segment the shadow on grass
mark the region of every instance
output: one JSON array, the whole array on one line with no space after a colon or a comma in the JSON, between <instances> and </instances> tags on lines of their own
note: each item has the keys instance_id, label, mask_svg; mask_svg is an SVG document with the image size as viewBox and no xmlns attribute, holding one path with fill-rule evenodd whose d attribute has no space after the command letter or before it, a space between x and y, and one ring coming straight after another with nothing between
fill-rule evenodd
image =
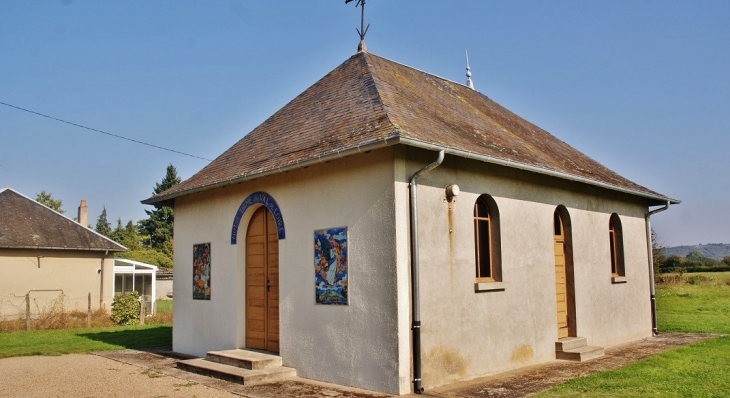
<instances>
[{"instance_id":1,"label":"shadow on grass","mask_svg":"<svg viewBox=\"0 0 730 398\"><path fill-rule=\"evenodd\" d=\"M168 325L157 325L155 326L142 327L119 330L106 331L83 333L79 333L78 336L99 342L128 349L134 349L156 347L168 347L172 345L172 326Z\"/></svg>"}]
</instances>

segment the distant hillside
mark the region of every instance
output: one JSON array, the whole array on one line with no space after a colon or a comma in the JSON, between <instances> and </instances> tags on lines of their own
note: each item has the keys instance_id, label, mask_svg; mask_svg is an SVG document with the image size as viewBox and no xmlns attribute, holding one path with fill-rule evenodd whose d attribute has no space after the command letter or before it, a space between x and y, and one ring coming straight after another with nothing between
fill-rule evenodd
<instances>
[{"instance_id":1,"label":"distant hillside","mask_svg":"<svg viewBox=\"0 0 730 398\"><path fill-rule=\"evenodd\" d=\"M725 257L730 256L730 244L711 243L713 244L706 244L683 246L668 247L664 249L664 253L666 256L677 255L685 257L692 251L696 251L709 258L717 260L721 260Z\"/></svg>"}]
</instances>

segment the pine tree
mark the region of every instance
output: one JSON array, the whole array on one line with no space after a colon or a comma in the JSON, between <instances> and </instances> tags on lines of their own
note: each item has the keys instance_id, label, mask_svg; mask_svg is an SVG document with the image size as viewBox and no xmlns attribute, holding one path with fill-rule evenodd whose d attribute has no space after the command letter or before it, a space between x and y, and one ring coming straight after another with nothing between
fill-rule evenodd
<instances>
[{"instance_id":1,"label":"pine tree","mask_svg":"<svg viewBox=\"0 0 730 398\"><path fill-rule=\"evenodd\" d=\"M111 239L131 250L136 250L141 248L139 241L139 235L137 234L137 230L131 219L124 227L120 218L118 218L116 227L113 231L111 235Z\"/></svg>"},{"instance_id":2,"label":"pine tree","mask_svg":"<svg viewBox=\"0 0 730 398\"><path fill-rule=\"evenodd\" d=\"M122 225L122 222L120 218L117 219L117 224L113 231L111 233L110 238L115 241L119 243L121 243L122 240L124 236L124 229Z\"/></svg>"},{"instance_id":3,"label":"pine tree","mask_svg":"<svg viewBox=\"0 0 730 398\"><path fill-rule=\"evenodd\" d=\"M138 221L138 230L139 234L142 238L143 245L163 253L172 260L173 251L172 246L174 223L174 213L173 208L165 205L155 204L155 210L144 210L149 218ZM158 194L168 189L177 184L181 181L174 166L171 163L166 170L166 174L162 181L156 184L154 188L153 194Z\"/></svg>"},{"instance_id":4,"label":"pine tree","mask_svg":"<svg viewBox=\"0 0 730 398\"><path fill-rule=\"evenodd\" d=\"M42 192L36 194L36 202L46 206L59 213L62 214L66 212L62 209L62 199L53 199L52 194L48 193L44 190L40 191Z\"/></svg>"},{"instance_id":5,"label":"pine tree","mask_svg":"<svg viewBox=\"0 0 730 398\"><path fill-rule=\"evenodd\" d=\"M124 246L132 250L136 250L141 248L140 243L140 239L138 234L137 229L132 220L129 220L125 227L124 234L124 238L123 242Z\"/></svg>"},{"instance_id":6,"label":"pine tree","mask_svg":"<svg viewBox=\"0 0 730 398\"><path fill-rule=\"evenodd\" d=\"M96 232L107 237L111 238L112 234L111 224L107 220L107 213L105 207L104 207L102 212L98 218L95 228Z\"/></svg>"},{"instance_id":7,"label":"pine tree","mask_svg":"<svg viewBox=\"0 0 730 398\"><path fill-rule=\"evenodd\" d=\"M181 181L177 174L176 168L171 164L167 166L166 175L160 183L156 183L153 193L155 195L160 193L180 183ZM166 206L155 204L155 208L159 209ZM147 212L148 216L150 213L148 210Z\"/></svg>"}]
</instances>

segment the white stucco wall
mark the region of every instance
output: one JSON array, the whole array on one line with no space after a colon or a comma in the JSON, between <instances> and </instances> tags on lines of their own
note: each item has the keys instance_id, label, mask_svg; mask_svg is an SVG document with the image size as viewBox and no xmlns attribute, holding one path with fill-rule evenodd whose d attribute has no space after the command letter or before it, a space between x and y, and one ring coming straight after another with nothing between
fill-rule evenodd
<instances>
[{"instance_id":1,"label":"white stucco wall","mask_svg":"<svg viewBox=\"0 0 730 398\"><path fill-rule=\"evenodd\" d=\"M433 152L397 148L382 150L175 199L174 350L204 357L205 351L245 347L245 232L255 206L246 211L239 225L237 246L230 243L231 224L242 201L252 192L265 191L277 201L285 223L286 239L280 241L280 348L285 365L298 368L299 376L390 393L411 392L410 270L408 200L408 180L415 171L436 159ZM629 196L447 155L444 164L419 180L418 202L420 251L423 385L427 388L553 360L557 338L553 238L553 213L558 205L566 206L571 220L574 260L577 335L588 338L588 344L606 346L643 338L651 335L648 270L644 217L646 202ZM316 305L314 296L313 231L317 229L348 226L350 306ZM500 214L503 291L475 292L473 205L479 194L491 194ZM212 300L192 300L192 245L211 241L212 259ZM608 232L609 216L615 212L621 217L627 283L611 284ZM455 182L463 191L451 205L445 201L444 187Z\"/></svg>"},{"instance_id":2,"label":"white stucco wall","mask_svg":"<svg viewBox=\"0 0 730 398\"><path fill-rule=\"evenodd\" d=\"M113 264L112 253L104 256L104 252L48 250L30 250L0 249L0 269L8 276L0 279L0 318L25 317L25 295L31 290L63 290L63 311L88 311L88 294L91 293L92 310L100 309L100 286L103 276L104 284L102 307L110 311L112 299L112 270ZM55 301L60 299L61 292L55 291L30 291L31 311L32 316L50 311ZM102 264L102 258L104 258L104 274L97 273Z\"/></svg>"},{"instance_id":3,"label":"white stucco wall","mask_svg":"<svg viewBox=\"0 0 730 398\"><path fill-rule=\"evenodd\" d=\"M423 384L426 389L454 381L464 380L554 359L557 338L553 238L553 213L558 205L564 205L570 214L573 238L577 334L588 339L588 344L605 346L636 340L651 335L647 247L643 214L647 207L634 199L563 181L447 156L443 164L420 179L418 195L421 291ZM473 207L478 195L491 194L498 207L500 221L503 285L503 291L474 292L475 268ZM612 285L608 235L609 216L614 212L619 214L623 228L627 283ZM395 170L401 170L395 192L407 192L407 180L418 169L435 160L435 152L404 156ZM450 207L445 199L444 186L457 183L462 191ZM407 234L407 214L397 213L398 234Z\"/></svg>"},{"instance_id":4,"label":"white stucco wall","mask_svg":"<svg viewBox=\"0 0 730 398\"><path fill-rule=\"evenodd\" d=\"M399 278L404 271L396 267L394 176L392 150L387 149L176 199L175 204L175 230L174 319L173 350L203 357L207 351L245 347L245 232L254 207L245 213L238 229L238 245L230 245L231 224L242 201L252 192L263 191L274 197L281 210L286 228L286 239L280 241L280 353L285 365L296 367L300 376L368 389L402 394L408 387L409 348L400 346L398 338L403 326L396 313L405 305L398 289L408 288ZM316 305L314 294L313 230L344 226L348 228L349 262L349 306ZM192 248L195 243L211 242L211 301L192 300Z\"/></svg>"}]
</instances>

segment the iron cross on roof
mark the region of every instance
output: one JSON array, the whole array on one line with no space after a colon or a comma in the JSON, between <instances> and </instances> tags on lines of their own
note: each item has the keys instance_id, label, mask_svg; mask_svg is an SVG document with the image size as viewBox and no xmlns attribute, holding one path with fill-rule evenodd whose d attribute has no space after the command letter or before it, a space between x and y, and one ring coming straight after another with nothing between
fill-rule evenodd
<instances>
[{"instance_id":1,"label":"iron cross on roof","mask_svg":"<svg viewBox=\"0 0 730 398\"><path fill-rule=\"evenodd\" d=\"M357 0L356 7L361 6L361 25L360 29L355 28L357 32L360 37L360 42L358 46L358 52L362 51L366 51L364 39L368 29L370 25L369 23L366 28L364 25L364 16L365 0ZM355 0L345 0L345 5L351 2Z\"/></svg>"}]
</instances>

